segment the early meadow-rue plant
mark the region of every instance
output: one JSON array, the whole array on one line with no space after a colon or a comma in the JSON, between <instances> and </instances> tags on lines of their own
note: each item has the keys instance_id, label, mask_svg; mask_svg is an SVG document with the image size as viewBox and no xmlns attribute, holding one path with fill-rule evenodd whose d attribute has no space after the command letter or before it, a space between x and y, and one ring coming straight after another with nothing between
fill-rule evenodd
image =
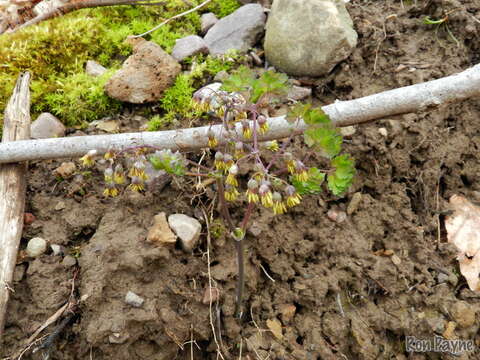
<instances>
[{"instance_id":1,"label":"early meadow-rue plant","mask_svg":"<svg viewBox=\"0 0 480 360\"><path fill-rule=\"evenodd\" d=\"M222 124L222 142L215 131L208 131L206 135L207 150L212 156L209 163L196 164L180 153L147 146L110 153L103 159L109 164L104 172L106 188L103 194L107 197L117 196L125 188L135 191L144 191L149 177L146 170L150 166L155 171L164 171L175 176L190 176L210 178L210 184L215 182L220 213L237 247L238 273L236 312L241 317L244 282L244 243L249 221L255 214L255 209L262 208L276 215L284 214L294 207L299 206L306 195L320 193L325 186L336 196L342 195L351 185L355 171L353 159L347 154L342 153L342 137L321 109L313 108L308 104L294 104L286 117L292 127L292 133L287 139L266 141L262 138L269 135L269 128L266 115L276 97L284 95L287 90L287 76L269 70L258 76L246 67L241 67L225 81L221 89L204 89L194 95L192 101L199 111L208 112ZM292 144L296 126L303 119L308 126L303 138L309 148L307 156L302 158L293 149ZM236 225L230 214L231 205L246 203L242 220ZM96 153L90 152L80 159L85 166L92 166ZM312 165L313 153L323 156L326 161L322 162L322 170Z\"/></svg>"}]
</instances>

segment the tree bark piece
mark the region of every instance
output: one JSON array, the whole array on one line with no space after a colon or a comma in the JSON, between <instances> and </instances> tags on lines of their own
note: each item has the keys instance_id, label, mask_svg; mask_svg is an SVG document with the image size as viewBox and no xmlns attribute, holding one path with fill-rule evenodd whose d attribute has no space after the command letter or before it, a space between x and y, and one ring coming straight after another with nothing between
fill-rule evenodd
<instances>
[{"instance_id":1,"label":"tree bark piece","mask_svg":"<svg viewBox=\"0 0 480 360\"><path fill-rule=\"evenodd\" d=\"M26 178L27 164L8 164L0 165L0 343L2 338L6 315L7 306L12 284L13 273L16 263L17 254L23 228L26 187ZM30 74L27 72L19 76L12 96L5 111L2 143L14 142L18 140L28 139L30 135L30 95L29 90Z\"/></svg>"},{"instance_id":2,"label":"tree bark piece","mask_svg":"<svg viewBox=\"0 0 480 360\"><path fill-rule=\"evenodd\" d=\"M462 101L475 96L480 96L480 64L460 73L440 79L388 91L349 101L338 101L322 108L336 126L346 126L363 123L383 118L407 113L431 110L445 104ZM226 143L225 131L221 125L215 125L195 128L155 132L131 133L108 135L99 135L33 140L29 140L0 144L0 163L16 162L30 160L43 160L61 158L74 158L83 156L90 150L95 149L100 153L104 153L110 149L117 150L145 145L155 146L161 149L168 149L184 151L191 151L207 147L208 138L207 133L212 130L220 144ZM259 136L261 141L286 138L293 133L301 134L308 126L301 120L294 124L289 123L284 117L268 118L269 130L265 135ZM237 134L241 135L241 124L237 124Z\"/></svg>"}]
</instances>

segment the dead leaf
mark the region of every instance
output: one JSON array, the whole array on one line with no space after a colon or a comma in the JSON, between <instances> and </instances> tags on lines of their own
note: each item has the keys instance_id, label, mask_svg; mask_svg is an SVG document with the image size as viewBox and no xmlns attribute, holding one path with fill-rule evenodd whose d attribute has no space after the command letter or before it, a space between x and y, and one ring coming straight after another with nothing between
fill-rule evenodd
<instances>
[{"instance_id":1,"label":"dead leaf","mask_svg":"<svg viewBox=\"0 0 480 360\"><path fill-rule=\"evenodd\" d=\"M277 339L282 340L283 338L282 327L280 322L278 319L274 318L275 319L271 320L270 319L266 321L267 326L271 331L272 333Z\"/></svg>"},{"instance_id":2,"label":"dead leaf","mask_svg":"<svg viewBox=\"0 0 480 360\"><path fill-rule=\"evenodd\" d=\"M445 225L447 232L448 242L453 243L457 248L459 252L457 256L460 267L460 271L467 281L469 288L474 291L480 291L480 283L479 279L480 269L480 208L474 205L462 196L454 195L450 199L450 204L454 213L446 218Z\"/></svg>"}]
</instances>

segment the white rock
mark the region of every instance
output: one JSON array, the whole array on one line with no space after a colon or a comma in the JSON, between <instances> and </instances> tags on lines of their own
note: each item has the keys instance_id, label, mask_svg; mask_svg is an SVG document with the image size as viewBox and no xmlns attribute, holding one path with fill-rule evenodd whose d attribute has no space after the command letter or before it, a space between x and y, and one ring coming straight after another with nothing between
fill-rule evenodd
<instances>
[{"instance_id":1,"label":"white rock","mask_svg":"<svg viewBox=\"0 0 480 360\"><path fill-rule=\"evenodd\" d=\"M63 250L61 246L57 244L51 244L50 246L52 250L54 256L55 254L55 256L63 254Z\"/></svg>"},{"instance_id":2,"label":"white rock","mask_svg":"<svg viewBox=\"0 0 480 360\"><path fill-rule=\"evenodd\" d=\"M125 303L134 307L140 307L143 305L144 301L144 299L136 294L130 291L128 291L125 297Z\"/></svg>"},{"instance_id":3,"label":"white rock","mask_svg":"<svg viewBox=\"0 0 480 360\"><path fill-rule=\"evenodd\" d=\"M383 128L379 128L378 131L380 134L381 135L384 137L388 137L388 132L386 128L382 127Z\"/></svg>"},{"instance_id":4,"label":"white rock","mask_svg":"<svg viewBox=\"0 0 480 360\"><path fill-rule=\"evenodd\" d=\"M200 53L207 54L209 53L209 49L205 41L200 37L196 35L191 35L180 39L177 39L174 47L172 51L172 57L176 59L177 61L181 61L190 56L195 55Z\"/></svg>"},{"instance_id":5,"label":"white rock","mask_svg":"<svg viewBox=\"0 0 480 360\"><path fill-rule=\"evenodd\" d=\"M37 257L43 254L47 249L47 242L43 238L37 237L36 238L32 238L28 243L27 245L26 252L29 257Z\"/></svg>"},{"instance_id":6,"label":"white rock","mask_svg":"<svg viewBox=\"0 0 480 360\"><path fill-rule=\"evenodd\" d=\"M100 64L95 61L91 60L88 60L86 64L86 68L85 70L87 74L92 76L97 77L102 75L108 70Z\"/></svg>"},{"instance_id":7,"label":"white rock","mask_svg":"<svg viewBox=\"0 0 480 360\"><path fill-rule=\"evenodd\" d=\"M66 129L64 125L53 115L49 113L42 113L31 125L31 138L34 139L50 138L59 137L64 137Z\"/></svg>"},{"instance_id":8,"label":"white rock","mask_svg":"<svg viewBox=\"0 0 480 360\"><path fill-rule=\"evenodd\" d=\"M219 21L215 14L210 12L211 13L206 13L201 16L201 33L204 34Z\"/></svg>"},{"instance_id":9,"label":"white rock","mask_svg":"<svg viewBox=\"0 0 480 360\"><path fill-rule=\"evenodd\" d=\"M191 252L198 242L200 236L201 230L201 225L198 220L183 214L173 214L168 217L168 222L170 226L179 238L183 249L188 252Z\"/></svg>"}]
</instances>

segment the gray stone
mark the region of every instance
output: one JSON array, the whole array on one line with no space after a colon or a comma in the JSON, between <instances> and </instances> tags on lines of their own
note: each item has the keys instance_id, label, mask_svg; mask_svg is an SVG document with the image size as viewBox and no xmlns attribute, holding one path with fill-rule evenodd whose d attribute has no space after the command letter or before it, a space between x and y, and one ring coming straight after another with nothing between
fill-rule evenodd
<instances>
[{"instance_id":1,"label":"gray stone","mask_svg":"<svg viewBox=\"0 0 480 360\"><path fill-rule=\"evenodd\" d=\"M106 93L111 97L121 101L138 104L142 103L158 101L162 97L165 90L172 85L176 77L181 72L181 66L173 57L168 54L159 46L153 42L147 41L142 38L130 38L126 41L133 46L133 54L124 63L121 69L116 72L110 79L105 86Z\"/></svg>"},{"instance_id":2,"label":"gray stone","mask_svg":"<svg viewBox=\"0 0 480 360\"><path fill-rule=\"evenodd\" d=\"M348 57L357 43L357 34L353 28L353 23L346 9L343 1L337 0L299 0L295 1L287 0L275 0L267 22L264 49L267 60L278 69L294 76L319 76L324 75L331 71L336 64Z\"/></svg>"},{"instance_id":3,"label":"gray stone","mask_svg":"<svg viewBox=\"0 0 480 360\"><path fill-rule=\"evenodd\" d=\"M143 305L144 301L144 299L136 294L130 291L128 291L125 297L125 303L134 307L140 307Z\"/></svg>"},{"instance_id":4,"label":"gray stone","mask_svg":"<svg viewBox=\"0 0 480 360\"><path fill-rule=\"evenodd\" d=\"M241 7L231 14L223 18L210 29L204 38L212 54L223 54L233 49L245 52L254 45L263 32L266 18L262 6L258 4L249 4Z\"/></svg>"},{"instance_id":5,"label":"gray stone","mask_svg":"<svg viewBox=\"0 0 480 360\"><path fill-rule=\"evenodd\" d=\"M97 77L103 75L107 70L107 69L95 61L91 60L88 60L86 64L86 68L85 70L87 74L92 76Z\"/></svg>"},{"instance_id":6,"label":"gray stone","mask_svg":"<svg viewBox=\"0 0 480 360\"><path fill-rule=\"evenodd\" d=\"M201 230L201 225L198 220L183 214L173 214L168 217L168 221L169 225L178 237L184 251L191 252L198 242L200 236Z\"/></svg>"},{"instance_id":7,"label":"gray stone","mask_svg":"<svg viewBox=\"0 0 480 360\"><path fill-rule=\"evenodd\" d=\"M304 99L312 95L312 89L310 88L302 87L294 85L289 89L287 96L287 98L292 100L299 101Z\"/></svg>"},{"instance_id":8,"label":"gray stone","mask_svg":"<svg viewBox=\"0 0 480 360\"><path fill-rule=\"evenodd\" d=\"M13 277L13 281L16 282L20 282L23 278L25 274L26 270L26 266L24 265L17 265L14 270Z\"/></svg>"},{"instance_id":9,"label":"gray stone","mask_svg":"<svg viewBox=\"0 0 480 360\"><path fill-rule=\"evenodd\" d=\"M204 34L219 21L215 14L210 12L211 13L208 13L202 14L201 19L201 33Z\"/></svg>"},{"instance_id":10,"label":"gray stone","mask_svg":"<svg viewBox=\"0 0 480 360\"><path fill-rule=\"evenodd\" d=\"M41 113L38 117L31 125L31 139L36 139L62 137L65 135L66 128L55 116L49 113Z\"/></svg>"},{"instance_id":11,"label":"gray stone","mask_svg":"<svg viewBox=\"0 0 480 360\"><path fill-rule=\"evenodd\" d=\"M67 268L75 266L77 263L77 261L74 256L68 255L66 256L65 256L62 262L62 265Z\"/></svg>"},{"instance_id":12,"label":"gray stone","mask_svg":"<svg viewBox=\"0 0 480 360\"><path fill-rule=\"evenodd\" d=\"M200 37L196 35L192 35L179 39L177 39L174 47L172 51L172 57L176 59L177 61L181 61L186 58L190 56L195 55L200 53L207 54L209 53L209 49L205 41Z\"/></svg>"},{"instance_id":13,"label":"gray stone","mask_svg":"<svg viewBox=\"0 0 480 360\"><path fill-rule=\"evenodd\" d=\"M27 245L26 252L29 257L37 257L43 254L47 249L47 242L43 238L37 237L36 238L32 238L28 243Z\"/></svg>"},{"instance_id":14,"label":"gray stone","mask_svg":"<svg viewBox=\"0 0 480 360\"><path fill-rule=\"evenodd\" d=\"M454 303L451 309L451 314L455 320L461 328L467 328L475 324L476 320L476 311L474 307L465 301L459 301Z\"/></svg>"}]
</instances>

